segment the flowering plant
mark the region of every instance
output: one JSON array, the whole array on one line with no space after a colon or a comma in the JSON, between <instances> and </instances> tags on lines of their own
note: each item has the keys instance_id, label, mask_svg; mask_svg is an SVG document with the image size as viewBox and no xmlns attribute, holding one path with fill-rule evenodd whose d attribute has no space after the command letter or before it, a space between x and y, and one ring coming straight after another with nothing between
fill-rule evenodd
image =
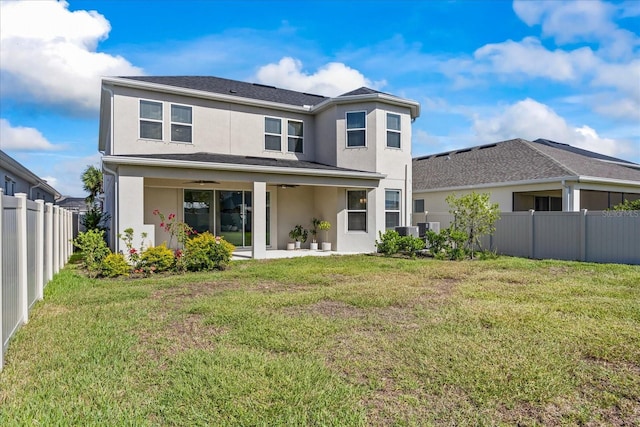
<instances>
[{"instance_id":1,"label":"flowering plant","mask_svg":"<svg viewBox=\"0 0 640 427\"><path fill-rule=\"evenodd\" d=\"M135 269L139 268L141 261L141 255L144 251L144 239L148 238L146 232L141 233L141 239L140 248L136 249L133 245L133 238L134 232L133 228L128 228L124 230L124 235L118 234L119 238L124 241L127 249L125 256L129 262Z\"/></svg>"},{"instance_id":2,"label":"flowering plant","mask_svg":"<svg viewBox=\"0 0 640 427\"><path fill-rule=\"evenodd\" d=\"M167 217L159 210L155 209L152 214L160 218L160 227L166 232L170 233L169 247L172 247L172 242L175 237L180 248L184 248L186 242L190 236L196 234L195 230L183 221L178 221L174 213L169 214Z\"/></svg>"}]
</instances>

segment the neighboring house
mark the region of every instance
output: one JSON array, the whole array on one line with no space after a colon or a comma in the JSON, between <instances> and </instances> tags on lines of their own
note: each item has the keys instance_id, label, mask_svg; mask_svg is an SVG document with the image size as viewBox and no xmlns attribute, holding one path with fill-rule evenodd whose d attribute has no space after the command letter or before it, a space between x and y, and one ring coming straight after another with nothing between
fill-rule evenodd
<instances>
[{"instance_id":1,"label":"neighboring house","mask_svg":"<svg viewBox=\"0 0 640 427\"><path fill-rule=\"evenodd\" d=\"M411 216L411 123L421 113L418 102L363 88L333 98L214 77L118 77L102 79L99 149L103 154L105 211L111 214L110 244L115 251L123 247L116 235L132 227L137 238L142 231L148 233L147 244L159 244L172 239L160 226L160 219L152 213L157 209L166 216L173 213L199 232L208 231L223 237L240 248L251 248L253 258L265 258L267 248L285 249L289 232L298 223L309 229L313 217L330 221L329 240L337 251L374 252L377 233L396 226L409 225ZM321 231L317 240L324 240Z\"/></svg>"},{"instance_id":2,"label":"neighboring house","mask_svg":"<svg viewBox=\"0 0 640 427\"><path fill-rule=\"evenodd\" d=\"M426 221L424 212L445 213L450 209L445 199L451 192L460 195L473 191L491 194L491 200L498 204L502 212L537 210L542 211L556 211L603 210L627 200L631 201L640 198L640 165L556 142L541 139L531 142L521 138L421 157L413 159L413 175L414 223Z\"/></svg>"},{"instance_id":3,"label":"neighboring house","mask_svg":"<svg viewBox=\"0 0 640 427\"><path fill-rule=\"evenodd\" d=\"M40 178L28 169L4 152L0 150L0 181L5 195L13 196L17 193L26 193L28 200L43 200L47 202L53 203L62 196L44 180Z\"/></svg>"}]
</instances>

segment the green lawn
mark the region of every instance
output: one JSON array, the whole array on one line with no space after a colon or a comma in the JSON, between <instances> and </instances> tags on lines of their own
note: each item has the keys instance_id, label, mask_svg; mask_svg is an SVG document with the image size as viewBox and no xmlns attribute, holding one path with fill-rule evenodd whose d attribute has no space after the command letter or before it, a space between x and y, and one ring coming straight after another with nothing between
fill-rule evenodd
<instances>
[{"instance_id":1,"label":"green lawn","mask_svg":"<svg viewBox=\"0 0 640 427\"><path fill-rule=\"evenodd\" d=\"M45 289L45 300L36 305L29 321L12 340L0 378L0 425L437 425L640 425L640 267L501 258L487 261L450 262L394 259L369 256L346 256L234 262L228 271L132 280L88 280L69 265Z\"/></svg>"}]
</instances>

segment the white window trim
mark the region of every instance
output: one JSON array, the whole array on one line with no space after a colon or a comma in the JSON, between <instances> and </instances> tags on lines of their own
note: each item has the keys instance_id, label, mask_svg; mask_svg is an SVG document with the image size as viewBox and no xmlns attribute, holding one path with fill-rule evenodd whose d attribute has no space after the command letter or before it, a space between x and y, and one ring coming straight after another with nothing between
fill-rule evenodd
<instances>
[{"instance_id":1,"label":"white window trim","mask_svg":"<svg viewBox=\"0 0 640 427\"><path fill-rule=\"evenodd\" d=\"M367 135L367 110L357 110L355 111L349 111L345 112L345 147L349 149L358 149L367 148L368 144ZM348 114L352 113L364 113L365 117L365 128L360 128L348 129ZM357 131L360 130L364 130L364 146L348 146L348 137L349 131Z\"/></svg>"},{"instance_id":2,"label":"white window trim","mask_svg":"<svg viewBox=\"0 0 640 427\"><path fill-rule=\"evenodd\" d=\"M164 141L164 120L165 116L164 111L164 102L156 100L149 99L139 98L138 107L138 139L146 140L151 141ZM140 113L140 109L142 101L149 102L161 105L162 109L162 120L142 118ZM148 122L161 123L161 132L162 134L160 139L150 138L146 137L142 137L141 132L141 128L140 124L143 120Z\"/></svg>"},{"instance_id":3,"label":"white window trim","mask_svg":"<svg viewBox=\"0 0 640 427\"><path fill-rule=\"evenodd\" d=\"M292 154L304 154L305 150L304 135L304 121L300 120L291 119L287 119L287 135L286 148L286 152ZM302 128L303 136L289 135L288 130L288 124L289 122L293 122L302 123ZM298 139L302 141L302 151L300 152L293 151L289 150L289 138L293 138Z\"/></svg>"},{"instance_id":4,"label":"white window trim","mask_svg":"<svg viewBox=\"0 0 640 427\"><path fill-rule=\"evenodd\" d=\"M368 191L365 189L359 189L347 189L345 194L346 200L346 207L347 217L345 223L346 233L353 234L364 234L368 233L368 222L369 218L368 211L369 204L368 203ZM365 195L366 205L366 209L349 209L349 193L355 191L364 191ZM365 212L365 230L349 230L349 213L358 213Z\"/></svg>"},{"instance_id":5,"label":"white window trim","mask_svg":"<svg viewBox=\"0 0 640 427\"><path fill-rule=\"evenodd\" d=\"M397 226L402 226L403 224L402 207L402 190L398 189L390 188L386 188L385 191L385 207L384 211L385 217L385 229L387 229L386 226L386 215L388 212L391 213L398 213L398 216L399 222ZM386 204L386 193L387 191L391 191L396 192L399 194L398 209L387 209Z\"/></svg>"},{"instance_id":6,"label":"white window trim","mask_svg":"<svg viewBox=\"0 0 640 427\"><path fill-rule=\"evenodd\" d=\"M402 150L402 116L399 114L387 112L385 118L385 124L386 128L385 139L386 148L398 150ZM396 133L400 135L400 145L399 147L395 147L389 146L388 135L389 131L390 132ZM388 117L390 115L398 116L400 125L400 130L390 129L388 127Z\"/></svg>"},{"instance_id":7,"label":"white window trim","mask_svg":"<svg viewBox=\"0 0 640 427\"><path fill-rule=\"evenodd\" d=\"M194 136L194 128L193 123L194 119L193 112L193 106L184 104L170 103L169 116L170 128L169 130L170 142L178 144L193 144ZM179 141L174 141L172 138L172 125L174 124L184 126L191 126L191 142ZM175 122L172 119L172 113L171 108L174 106L191 108L191 123Z\"/></svg>"},{"instance_id":8,"label":"white window trim","mask_svg":"<svg viewBox=\"0 0 640 427\"><path fill-rule=\"evenodd\" d=\"M264 130L263 147L264 151L273 152L282 152L283 148L283 143L282 139L283 135L282 120L284 120L280 117L264 116L263 124ZM280 120L280 134L271 133L266 131L266 119ZM280 139L280 149L278 150L271 149L266 147L266 135L271 136L278 136Z\"/></svg>"}]
</instances>

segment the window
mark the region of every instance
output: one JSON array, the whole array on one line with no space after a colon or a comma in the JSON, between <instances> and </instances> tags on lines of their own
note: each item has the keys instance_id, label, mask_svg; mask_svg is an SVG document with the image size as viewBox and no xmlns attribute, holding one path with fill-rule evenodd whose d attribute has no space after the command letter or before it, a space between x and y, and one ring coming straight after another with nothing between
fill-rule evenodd
<instances>
[{"instance_id":1,"label":"window","mask_svg":"<svg viewBox=\"0 0 640 427\"><path fill-rule=\"evenodd\" d=\"M366 146L366 112L362 111L363 112L347 112L346 115L347 143L347 147L362 147Z\"/></svg>"},{"instance_id":2,"label":"window","mask_svg":"<svg viewBox=\"0 0 640 427\"><path fill-rule=\"evenodd\" d=\"M413 212L416 213L421 213L425 212L425 206L424 199L417 199L415 200L414 201L414 207Z\"/></svg>"},{"instance_id":3,"label":"window","mask_svg":"<svg viewBox=\"0 0 640 427\"><path fill-rule=\"evenodd\" d=\"M162 140L163 138L162 134L163 118L163 106L161 102L146 101L142 100L140 102L140 138Z\"/></svg>"},{"instance_id":4,"label":"window","mask_svg":"<svg viewBox=\"0 0 640 427\"><path fill-rule=\"evenodd\" d=\"M400 190L385 190L385 225L386 229L392 229L400 225L400 219L401 215L400 208L401 193Z\"/></svg>"},{"instance_id":5,"label":"window","mask_svg":"<svg viewBox=\"0 0 640 427\"><path fill-rule=\"evenodd\" d=\"M281 119L265 117L265 150L281 151Z\"/></svg>"},{"instance_id":6,"label":"window","mask_svg":"<svg viewBox=\"0 0 640 427\"><path fill-rule=\"evenodd\" d=\"M366 190L352 190L347 192L347 199L348 231L367 231L367 194Z\"/></svg>"},{"instance_id":7,"label":"window","mask_svg":"<svg viewBox=\"0 0 640 427\"><path fill-rule=\"evenodd\" d=\"M192 107L177 105L171 105L171 141L176 142L181 142L192 143Z\"/></svg>"},{"instance_id":8,"label":"window","mask_svg":"<svg viewBox=\"0 0 640 427\"><path fill-rule=\"evenodd\" d=\"M303 153L303 122L288 120L288 151L296 153Z\"/></svg>"},{"instance_id":9,"label":"window","mask_svg":"<svg viewBox=\"0 0 640 427\"><path fill-rule=\"evenodd\" d=\"M11 178L7 176L5 176L5 189L4 194L7 196L14 196L15 190L15 181Z\"/></svg>"},{"instance_id":10,"label":"window","mask_svg":"<svg viewBox=\"0 0 640 427\"><path fill-rule=\"evenodd\" d=\"M387 147L394 148L401 148L401 119L400 115L395 114L387 113Z\"/></svg>"}]
</instances>

